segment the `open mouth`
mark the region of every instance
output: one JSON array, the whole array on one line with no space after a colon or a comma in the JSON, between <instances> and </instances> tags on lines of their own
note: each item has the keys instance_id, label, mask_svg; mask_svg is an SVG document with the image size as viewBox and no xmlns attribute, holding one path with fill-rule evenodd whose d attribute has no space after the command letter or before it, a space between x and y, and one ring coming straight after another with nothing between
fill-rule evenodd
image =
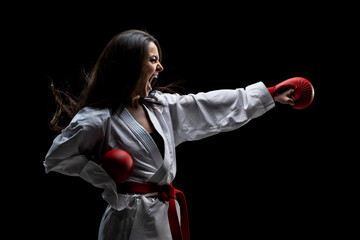
<instances>
[{"instance_id":1,"label":"open mouth","mask_svg":"<svg viewBox=\"0 0 360 240\"><path fill-rule=\"evenodd\" d=\"M154 75L152 76L151 76L148 82L147 86L150 92L152 89L152 88L154 85L158 77L158 75Z\"/></svg>"}]
</instances>

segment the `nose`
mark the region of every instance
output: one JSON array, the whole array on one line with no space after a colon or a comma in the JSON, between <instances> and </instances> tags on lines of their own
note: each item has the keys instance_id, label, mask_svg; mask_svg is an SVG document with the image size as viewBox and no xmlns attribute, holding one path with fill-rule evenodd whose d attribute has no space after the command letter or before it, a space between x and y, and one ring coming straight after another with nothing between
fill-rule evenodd
<instances>
[{"instance_id":1,"label":"nose","mask_svg":"<svg viewBox=\"0 0 360 240\"><path fill-rule=\"evenodd\" d=\"M163 67L159 62L156 68L157 71L159 72L163 71L164 68Z\"/></svg>"}]
</instances>

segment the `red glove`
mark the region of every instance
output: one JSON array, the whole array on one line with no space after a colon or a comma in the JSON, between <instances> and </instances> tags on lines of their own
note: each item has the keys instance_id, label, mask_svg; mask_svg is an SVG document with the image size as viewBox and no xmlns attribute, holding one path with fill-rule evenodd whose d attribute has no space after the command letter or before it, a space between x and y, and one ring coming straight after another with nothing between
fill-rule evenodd
<instances>
[{"instance_id":1,"label":"red glove","mask_svg":"<svg viewBox=\"0 0 360 240\"><path fill-rule=\"evenodd\" d=\"M133 160L129 154L125 151L120 149L115 149L108 151L103 157L101 166L102 166L109 175L113 178L116 183L119 183L123 182L129 177L132 172L134 164L133 165Z\"/></svg>"},{"instance_id":2,"label":"red glove","mask_svg":"<svg viewBox=\"0 0 360 240\"><path fill-rule=\"evenodd\" d=\"M292 93L295 99L295 105L291 107L295 109L303 109L307 107L312 103L314 96L314 89L311 83L307 79L300 77L293 77L282 82L273 87L269 87L268 89L272 96L275 94L281 93L285 91L290 89L294 89L293 93Z\"/></svg>"}]
</instances>

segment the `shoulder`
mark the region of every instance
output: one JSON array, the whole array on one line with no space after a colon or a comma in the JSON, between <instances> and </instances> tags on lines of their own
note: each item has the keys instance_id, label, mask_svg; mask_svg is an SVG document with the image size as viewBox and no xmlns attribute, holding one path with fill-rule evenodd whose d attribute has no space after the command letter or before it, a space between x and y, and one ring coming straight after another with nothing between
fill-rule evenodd
<instances>
[{"instance_id":1,"label":"shoulder","mask_svg":"<svg viewBox=\"0 0 360 240\"><path fill-rule=\"evenodd\" d=\"M91 122L95 123L99 123L102 122L110 117L110 113L109 109L101 109L86 107L82 109L81 109L74 117L72 121Z\"/></svg>"},{"instance_id":2,"label":"shoulder","mask_svg":"<svg viewBox=\"0 0 360 240\"><path fill-rule=\"evenodd\" d=\"M103 128L103 127L107 121L110 117L110 113L109 109L99 109L86 107L86 108L81 109L73 118L68 126L64 129L63 133L66 132L73 133L71 132L76 132L80 130L93 131L97 131Z\"/></svg>"},{"instance_id":3,"label":"shoulder","mask_svg":"<svg viewBox=\"0 0 360 240\"><path fill-rule=\"evenodd\" d=\"M177 93L165 93L156 90L151 92L147 99L156 103L160 103L162 105L168 106L167 105L175 103L179 98L181 95Z\"/></svg>"}]
</instances>

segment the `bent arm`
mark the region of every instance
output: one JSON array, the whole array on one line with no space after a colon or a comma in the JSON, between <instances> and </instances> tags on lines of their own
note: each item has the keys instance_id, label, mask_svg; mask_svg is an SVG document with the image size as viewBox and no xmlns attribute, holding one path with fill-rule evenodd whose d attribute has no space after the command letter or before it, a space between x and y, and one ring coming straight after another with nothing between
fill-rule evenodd
<instances>
[{"instance_id":1,"label":"bent arm","mask_svg":"<svg viewBox=\"0 0 360 240\"><path fill-rule=\"evenodd\" d=\"M104 189L103 196L108 202L114 203L114 192L116 192L116 185L115 183L102 167L93 161L96 157L96 151L98 144L102 141L104 134L102 126L96 120L90 119L88 115L79 113L72 121L67 128L64 129L54 140L49 150L46 155L43 163L45 168L45 172L48 173L51 171L58 172L65 175L72 176L76 176L80 177L94 186Z\"/></svg>"}]
</instances>

